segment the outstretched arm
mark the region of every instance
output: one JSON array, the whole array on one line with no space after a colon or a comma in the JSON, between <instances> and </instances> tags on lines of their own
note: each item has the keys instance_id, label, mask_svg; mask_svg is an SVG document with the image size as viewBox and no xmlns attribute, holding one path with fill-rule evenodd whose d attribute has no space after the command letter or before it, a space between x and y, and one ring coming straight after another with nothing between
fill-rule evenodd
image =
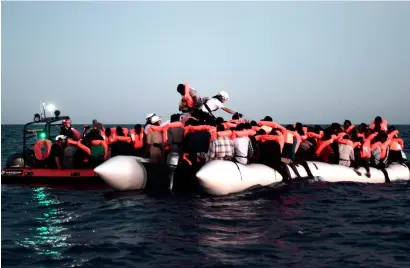
<instances>
[{"instance_id":1,"label":"outstretched arm","mask_svg":"<svg viewBox=\"0 0 410 268\"><path fill-rule=\"evenodd\" d=\"M228 113L233 114L234 114L237 113L235 112L230 109L226 107L225 107L220 108Z\"/></svg>"}]
</instances>

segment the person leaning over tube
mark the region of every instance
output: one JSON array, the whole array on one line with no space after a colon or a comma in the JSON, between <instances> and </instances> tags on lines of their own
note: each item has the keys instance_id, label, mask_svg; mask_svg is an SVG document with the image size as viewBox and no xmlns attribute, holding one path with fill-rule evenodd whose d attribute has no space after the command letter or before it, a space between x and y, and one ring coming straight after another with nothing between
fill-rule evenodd
<instances>
[{"instance_id":1,"label":"person leaning over tube","mask_svg":"<svg viewBox=\"0 0 410 268\"><path fill-rule=\"evenodd\" d=\"M212 113L220 109L221 109L230 114L236 114L236 112L226 107L225 107L224 103L229 99L229 94L225 91L220 91L218 94L212 97L203 104L200 109L196 110L191 115L201 121L205 121L206 123L210 124L215 120L215 116ZM242 117L242 114L238 113L239 117Z\"/></svg>"}]
</instances>

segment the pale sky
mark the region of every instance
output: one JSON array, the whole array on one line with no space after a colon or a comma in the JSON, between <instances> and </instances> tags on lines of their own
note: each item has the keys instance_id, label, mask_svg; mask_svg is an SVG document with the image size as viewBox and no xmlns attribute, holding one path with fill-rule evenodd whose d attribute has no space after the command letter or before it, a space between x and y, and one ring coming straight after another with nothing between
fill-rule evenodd
<instances>
[{"instance_id":1,"label":"pale sky","mask_svg":"<svg viewBox=\"0 0 410 268\"><path fill-rule=\"evenodd\" d=\"M166 119L178 109L179 95L176 91L177 84L187 81L203 96L212 96L220 90L228 91L230 98L225 106L242 113L248 118L258 120L267 114L280 123L292 123L298 121L308 124L338 122L349 119L355 123L367 122L379 115L393 123L410 124L410 2L7 2L2 2L1 124L28 122L39 109L41 101L52 103L76 123L90 123L94 117L104 123L141 123L147 113L154 112ZM227 119L231 116L221 111L216 114Z\"/></svg>"}]
</instances>

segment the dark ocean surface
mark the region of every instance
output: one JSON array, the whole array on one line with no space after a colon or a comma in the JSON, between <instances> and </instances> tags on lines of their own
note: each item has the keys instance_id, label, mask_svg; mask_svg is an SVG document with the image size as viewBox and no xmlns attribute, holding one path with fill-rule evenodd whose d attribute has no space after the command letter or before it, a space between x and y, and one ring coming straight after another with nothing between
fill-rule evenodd
<instances>
[{"instance_id":1,"label":"dark ocean surface","mask_svg":"<svg viewBox=\"0 0 410 268\"><path fill-rule=\"evenodd\" d=\"M2 267L315 267L410 267L410 185L406 183L370 185L347 183L332 184L315 182L298 185L282 190L265 190L258 192L218 198L183 197L170 194L155 195L139 192L124 194L115 194L110 190L67 190L44 187L39 188L2 186L1 237ZM22 126L1 126L1 160L3 168L8 155L21 150ZM405 142L406 154L410 152L410 126L397 126Z\"/></svg>"}]
</instances>

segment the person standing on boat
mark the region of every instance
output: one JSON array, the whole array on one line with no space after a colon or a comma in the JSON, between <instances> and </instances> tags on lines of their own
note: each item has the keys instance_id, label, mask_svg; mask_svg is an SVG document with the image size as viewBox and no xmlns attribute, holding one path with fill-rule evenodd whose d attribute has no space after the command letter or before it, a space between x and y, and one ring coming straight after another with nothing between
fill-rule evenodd
<instances>
[{"instance_id":1,"label":"person standing on boat","mask_svg":"<svg viewBox=\"0 0 410 268\"><path fill-rule=\"evenodd\" d=\"M63 135L75 141L77 141L79 140L81 136L79 132L75 129L71 127L71 120L68 118L67 118L62 121L62 126L60 130L60 135Z\"/></svg>"},{"instance_id":2,"label":"person standing on boat","mask_svg":"<svg viewBox=\"0 0 410 268\"><path fill-rule=\"evenodd\" d=\"M104 127L102 123L98 122L95 118L93 121L92 119L92 128L95 129L99 130L100 131L104 131Z\"/></svg>"},{"instance_id":3,"label":"person standing on boat","mask_svg":"<svg viewBox=\"0 0 410 268\"><path fill-rule=\"evenodd\" d=\"M177 87L177 91L181 96L181 100L179 106L179 111L180 111L184 114L190 114L197 109L199 109L203 103L203 101L207 100L209 98L206 98L202 99L198 94L196 89L190 87L186 84L179 84Z\"/></svg>"},{"instance_id":4,"label":"person standing on boat","mask_svg":"<svg viewBox=\"0 0 410 268\"><path fill-rule=\"evenodd\" d=\"M157 115L155 113L151 113L147 115L146 118L146 122L143 127L144 127L145 136L146 135L148 134L148 130L149 128L152 124L151 119L155 116Z\"/></svg>"}]
</instances>

